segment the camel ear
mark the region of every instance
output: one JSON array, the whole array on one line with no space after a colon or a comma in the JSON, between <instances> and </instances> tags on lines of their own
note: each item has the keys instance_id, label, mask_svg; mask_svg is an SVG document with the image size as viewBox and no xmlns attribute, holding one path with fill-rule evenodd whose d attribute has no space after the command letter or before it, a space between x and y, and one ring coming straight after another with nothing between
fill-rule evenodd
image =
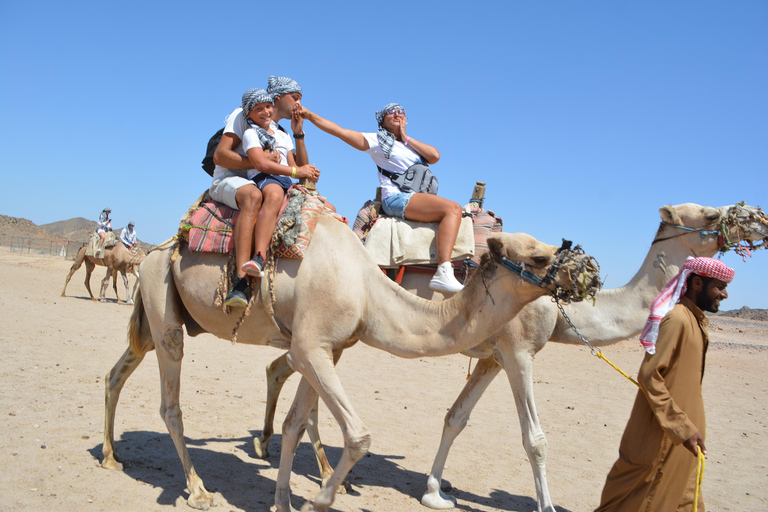
<instances>
[{"instance_id":1,"label":"camel ear","mask_svg":"<svg viewBox=\"0 0 768 512\"><path fill-rule=\"evenodd\" d=\"M492 254L495 260L496 259L507 256L505 247L502 241L497 238L490 237L487 241L488 248L488 252Z\"/></svg>"},{"instance_id":2,"label":"camel ear","mask_svg":"<svg viewBox=\"0 0 768 512\"><path fill-rule=\"evenodd\" d=\"M667 205L660 208L659 211L662 221L672 224L681 225L682 221L680 217L672 205Z\"/></svg>"}]
</instances>

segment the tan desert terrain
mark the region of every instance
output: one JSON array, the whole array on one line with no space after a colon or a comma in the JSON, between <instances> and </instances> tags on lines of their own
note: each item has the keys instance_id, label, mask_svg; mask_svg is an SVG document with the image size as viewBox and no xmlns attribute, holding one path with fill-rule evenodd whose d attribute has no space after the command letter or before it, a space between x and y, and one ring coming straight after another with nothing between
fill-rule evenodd
<instances>
[{"instance_id":1,"label":"tan desert terrain","mask_svg":"<svg viewBox=\"0 0 768 512\"><path fill-rule=\"evenodd\" d=\"M126 325L132 308L113 301L104 304L87 300L83 268L72 278L66 299L59 296L71 262L59 258L13 254L0 247L0 419L0 511L146 511L187 510L185 483L178 456L159 414L159 379L155 354L151 352L124 388L116 419L117 450L126 465L123 472L100 468L103 428L104 376L126 348ZM419 502L440 439L443 417L464 384L469 360L460 355L430 359L404 360L362 345L345 352L338 368L344 385L373 437L371 451L351 472L352 493L338 497L331 510L339 512L424 512ZM265 398L265 366L282 352L272 348L237 345L206 335L186 339L182 391L185 431L195 468L217 499L219 511L268 511L272 505L280 450L280 434L272 440L270 460L256 460L251 438L262 429ZM539 415L549 443L548 482L557 511L590 511L597 505L604 479L617 454L619 441L636 393L635 386L583 347L550 343L536 356L535 389ZM704 384L708 419L707 460L703 489L709 511L768 511L768 322L714 316ZM522 445L516 410L506 379L500 376L489 388L451 452L444 475L458 501L458 511L535 511L535 487ZM292 476L293 504L297 509L317 491L318 479L313 453L305 438L297 454ZM635 338L606 348L605 355L633 376L643 355ZM321 407L320 428L332 463L340 456L341 436L331 416ZM298 379L290 379L279 402L277 432L291 401Z\"/></svg>"}]
</instances>

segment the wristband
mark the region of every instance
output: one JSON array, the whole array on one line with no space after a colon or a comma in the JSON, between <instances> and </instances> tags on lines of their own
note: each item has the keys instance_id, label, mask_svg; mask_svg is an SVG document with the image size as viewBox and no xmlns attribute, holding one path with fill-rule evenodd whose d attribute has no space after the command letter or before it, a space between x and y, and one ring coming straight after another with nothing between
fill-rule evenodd
<instances>
[{"instance_id":1,"label":"wristband","mask_svg":"<svg viewBox=\"0 0 768 512\"><path fill-rule=\"evenodd\" d=\"M304 139L305 135L305 133L303 132L300 134L298 134L294 133L294 139L299 139L297 140Z\"/></svg>"},{"instance_id":2,"label":"wristband","mask_svg":"<svg viewBox=\"0 0 768 512\"><path fill-rule=\"evenodd\" d=\"M406 137L406 139L404 143L405 146L406 144L406 147L409 143L410 139L410 137Z\"/></svg>"},{"instance_id":3,"label":"wristband","mask_svg":"<svg viewBox=\"0 0 768 512\"><path fill-rule=\"evenodd\" d=\"M294 166L292 166L291 178L296 178L296 176L297 168Z\"/></svg>"}]
</instances>

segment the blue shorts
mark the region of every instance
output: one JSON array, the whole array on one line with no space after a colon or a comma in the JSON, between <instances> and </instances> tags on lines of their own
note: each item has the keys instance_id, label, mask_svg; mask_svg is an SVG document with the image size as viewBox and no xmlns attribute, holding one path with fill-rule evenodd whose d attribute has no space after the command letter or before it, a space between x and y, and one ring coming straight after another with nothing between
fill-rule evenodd
<instances>
[{"instance_id":1,"label":"blue shorts","mask_svg":"<svg viewBox=\"0 0 768 512\"><path fill-rule=\"evenodd\" d=\"M388 197L382 201L382 206L384 213L392 217L405 218L404 213L411 198L414 194L414 192L410 192L406 193L399 193Z\"/></svg>"},{"instance_id":2,"label":"blue shorts","mask_svg":"<svg viewBox=\"0 0 768 512\"><path fill-rule=\"evenodd\" d=\"M279 185L286 191L292 186L293 182L289 177L280 175L274 175L266 173L260 173L252 178L253 183L262 191L266 185L274 183Z\"/></svg>"}]
</instances>

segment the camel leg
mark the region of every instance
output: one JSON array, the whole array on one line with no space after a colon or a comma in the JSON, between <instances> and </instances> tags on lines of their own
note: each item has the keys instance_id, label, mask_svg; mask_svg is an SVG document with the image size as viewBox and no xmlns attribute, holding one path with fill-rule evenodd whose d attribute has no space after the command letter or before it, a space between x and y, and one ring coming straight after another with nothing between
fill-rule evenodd
<instances>
[{"instance_id":1,"label":"camel leg","mask_svg":"<svg viewBox=\"0 0 768 512\"><path fill-rule=\"evenodd\" d=\"M101 282L101 286L99 298L99 302L107 302L106 296L106 292L108 288L110 279L113 273L113 269L108 266L105 278Z\"/></svg>"},{"instance_id":2,"label":"camel leg","mask_svg":"<svg viewBox=\"0 0 768 512\"><path fill-rule=\"evenodd\" d=\"M284 427L283 442L276 494L276 507L279 512L286 512L290 511L289 494L289 480L295 446L298 442L296 438L311 411L312 405L318 392L340 426L345 442L343 453L331 477L324 483L312 502L307 502L301 512L326 512L333 502L336 493L352 467L368 452L371 440L370 434L354 410L335 371L332 358L326 351L309 347L305 350L300 348L300 335L295 335L289 357L293 359L293 367L300 371L304 377L297 392L294 404L301 413L289 414ZM314 388L315 392L308 391L304 379Z\"/></svg>"},{"instance_id":3,"label":"camel leg","mask_svg":"<svg viewBox=\"0 0 768 512\"><path fill-rule=\"evenodd\" d=\"M136 355L131 348L127 349L105 378L105 419L104 440L102 449L103 455L102 467L109 469L122 469L122 465L115 454L114 441L114 425L116 408L122 388L129 377L142 361L146 353L154 348L150 338L148 350Z\"/></svg>"},{"instance_id":4,"label":"camel leg","mask_svg":"<svg viewBox=\"0 0 768 512\"><path fill-rule=\"evenodd\" d=\"M79 258L80 254L78 253L75 260L72 265L66 278L65 285L60 297L65 297L66 290L71 278L76 271L80 268L83 263L84 259Z\"/></svg>"},{"instance_id":5,"label":"camel leg","mask_svg":"<svg viewBox=\"0 0 768 512\"><path fill-rule=\"evenodd\" d=\"M264 459L269 457L269 442L274 432L273 427L275 412L279 395L285 382L294 372L287 360L287 352L268 365L266 370L268 387L265 420L264 426L260 437L254 440L254 448L258 457ZM311 412L306 429L314 451L321 477L321 482L325 483L333 473L333 468L328 460L319 434L318 423L318 405L317 400ZM344 494L350 490L350 484L345 480L339 490L339 494ZM341 354L334 358L336 364Z\"/></svg>"},{"instance_id":6,"label":"camel leg","mask_svg":"<svg viewBox=\"0 0 768 512\"><path fill-rule=\"evenodd\" d=\"M290 476L296 449L305 430L308 425L308 418L316 407L318 396L316 392L305 378L301 378L294 400L283 424L282 435L281 456L276 485L275 498L275 512L295 512L290 503Z\"/></svg>"},{"instance_id":7,"label":"camel leg","mask_svg":"<svg viewBox=\"0 0 768 512\"><path fill-rule=\"evenodd\" d=\"M124 267L118 270L122 277L123 283L125 287L126 293L126 303L132 304L132 300L129 291L129 285L127 273ZM113 281L114 288L117 299L119 304L120 301L117 289L117 284Z\"/></svg>"},{"instance_id":8,"label":"camel leg","mask_svg":"<svg viewBox=\"0 0 768 512\"><path fill-rule=\"evenodd\" d=\"M205 489L202 479L198 476L193 466L184 438L184 429L179 397L180 387L181 362L183 355L183 332L181 327L167 329L162 336L160 344L156 347L161 379L161 400L160 415L164 421L175 446L183 467L190 496L187 500L188 505L193 508L206 511L211 506L215 506L212 494Z\"/></svg>"},{"instance_id":9,"label":"camel leg","mask_svg":"<svg viewBox=\"0 0 768 512\"><path fill-rule=\"evenodd\" d=\"M512 344L498 343L495 349L500 356L514 396L519 418L521 429L523 444L532 468L537 493L538 511L543 512L556 512L550 496L547 483L546 470L547 440L541 427L535 405L533 390L533 357L536 353L525 349L519 349Z\"/></svg>"},{"instance_id":10,"label":"camel leg","mask_svg":"<svg viewBox=\"0 0 768 512\"><path fill-rule=\"evenodd\" d=\"M96 265L90 260L86 257L85 262L86 268L85 285L91 299L95 301L96 299L91 291L90 282L91 275Z\"/></svg>"},{"instance_id":11,"label":"camel leg","mask_svg":"<svg viewBox=\"0 0 768 512\"><path fill-rule=\"evenodd\" d=\"M500 371L502 367L491 357L479 360L464 388L445 417L443 431L438 451L428 478L427 489L420 502L425 506L434 509L447 509L454 508L457 500L452 496L444 494L441 490L442 475L451 446L456 438L466 426L472 411L487 388Z\"/></svg>"},{"instance_id":12,"label":"camel leg","mask_svg":"<svg viewBox=\"0 0 768 512\"><path fill-rule=\"evenodd\" d=\"M287 358L287 352L268 365L266 369L267 377L267 397L264 426L260 437L254 440L254 447L257 457L265 460L269 455L269 442L274 432L273 426L275 413L278 399L284 384L295 371L288 365Z\"/></svg>"},{"instance_id":13,"label":"camel leg","mask_svg":"<svg viewBox=\"0 0 768 512\"><path fill-rule=\"evenodd\" d=\"M134 284L133 289L129 297L129 304L132 305L134 304L134 300L136 296L136 291L138 287L139 283L139 279L140 277L138 268L134 265L132 265L131 270L135 277L136 278Z\"/></svg>"}]
</instances>

